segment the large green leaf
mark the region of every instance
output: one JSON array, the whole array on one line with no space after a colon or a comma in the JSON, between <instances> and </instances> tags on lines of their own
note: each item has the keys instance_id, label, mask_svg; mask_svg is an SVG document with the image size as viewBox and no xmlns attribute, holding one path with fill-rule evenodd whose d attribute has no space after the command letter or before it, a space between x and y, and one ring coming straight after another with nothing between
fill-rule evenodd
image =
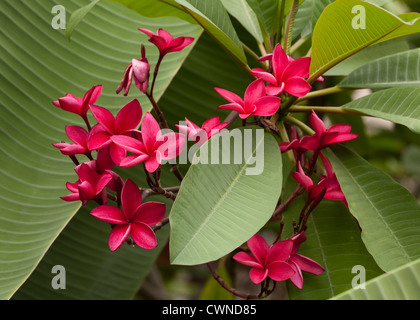
<instances>
[{"instance_id":1,"label":"large green leaf","mask_svg":"<svg viewBox=\"0 0 420 320\"><path fill-rule=\"evenodd\" d=\"M227 12L220 0L174 0L180 5L227 51L240 65L244 66L248 63L240 41L238 37Z\"/></svg>"},{"instance_id":2,"label":"large green leaf","mask_svg":"<svg viewBox=\"0 0 420 320\"><path fill-rule=\"evenodd\" d=\"M358 111L371 116L378 117L397 123L404 125L416 132L420 134L420 88L412 87L398 87L379 91L351 102L342 107L346 109Z\"/></svg>"},{"instance_id":3,"label":"large green leaf","mask_svg":"<svg viewBox=\"0 0 420 320\"><path fill-rule=\"evenodd\" d=\"M401 86L420 86L420 49L415 49L384 57L373 61L372 61L362 66L354 71L338 84L339 87L348 88L383 88Z\"/></svg>"},{"instance_id":4,"label":"large green leaf","mask_svg":"<svg viewBox=\"0 0 420 320\"><path fill-rule=\"evenodd\" d=\"M274 210L281 192L282 184L282 166L281 155L274 137L270 134L254 127L253 129L248 128L236 129L230 133L226 132L214 137L200 148L195 159L201 161L191 166L182 184L181 189L171 211L170 218L171 227L170 250L172 264L194 265L216 260L232 251L250 238L268 221ZM234 144L230 139L234 137Z\"/></svg>"},{"instance_id":5,"label":"large green leaf","mask_svg":"<svg viewBox=\"0 0 420 320\"><path fill-rule=\"evenodd\" d=\"M64 182L77 180L71 162L50 144L66 139L63 126L74 124L82 125L82 121L76 116L55 107L50 103L68 92L80 97L94 84L103 84L105 89L97 103L116 111L134 97L134 90L128 97L116 96L115 90L121 80L124 69L132 58L139 57L141 33L136 30L141 25L150 27L159 26L167 29L175 35L199 35L202 29L173 18L155 19L142 17L119 5L105 1L96 7L79 26L72 39L72 43L68 43L63 30L54 30L51 26L52 15L51 10L58 2L51 0L37 2L21 0L17 1L6 0L0 3L0 24L3 30L0 34L0 57L2 88L0 92L1 126L1 154L2 164L0 184L2 191L0 248L1 252L0 277L0 298L8 299L31 273L54 241L79 208L79 203L66 203L58 198L68 193ZM162 68L156 93L160 96L171 80L188 53L188 49L181 53L168 56ZM65 3L68 14L86 5L89 1L73 0ZM149 43L145 41L148 56L152 63L157 60L157 50ZM151 106L142 100L143 110L149 110ZM107 258L118 260L116 255ZM87 252L93 248L86 247Z\"/></svg>"},{"instance_id":6,"label":"large green leaf","mask_svg":"<svg viewBox=\"0 0 420 320\"><path fill-rule=\"evenodd\" d=\"M408 22L397 16L381 8L367 2L358 0L337 0L325 8L318 21L313 32L312 61L310 69L310 81L314 80L338 63L365 48L373 44L383 41L411 34L420 31L417 18ZM353 28L360 22L359 18L365 18L366 24L366 28ZM365 8L361 11L353 12L354 6L361 6L355 8ZM358 16L363 13L366 15Z\"/></svg>"},{"instance_id":7,"label":"large green leaf","mask_svg":"<svg viewBox=\"0 0 420 320\"><path fill-rule=\"evenodd\" d=\"M399 267L420 257L420 204L407 190L382 171L374 167L355 153L343 147L337 147L330 154L332 164L343 191L348 201L350 211L357 220L362 230L362 237L367 249L381 268L387 272L395 268Z\"/></svg>"},{"instance_id":8,"label":"large green leaf","mask_svg":"<svg viewBox=\"0 0 420 320\"><path fill-rule=\"evenodd\" d=\"M420 272L420 260L417 260L400 267L384 275L380 276L365 283L365 288L351 289L333 298L332 300L420 300L420 280L418 276Z\"/></svg>"},{"instance_id":9,"label":"large green leaf","mask_svg":"<svg viewBox=\"0 0 420 320\"><path fill-rule=\"evenodd\" d=\"M343 203L338 201L323 200L322 202L311 215L308 221L308 227L306 231L307 241L303 243L299 249L298 253L308 257L316 261L323 266L325 270L323 274L319 275L314 275L303 272L304 279L303 288L301 289L296 288L291 282L287 282L289 298L293 300L315 300L328 299L351 288L352 280L355 275L352 272L353 267L359 265L363 266L366 271L366 279L371 279L383 273L378 267L372 257L367 251L361 239L359 228ZM285 216L285 222L291 220L289 216Z\"/></svg>"}]
</instances>

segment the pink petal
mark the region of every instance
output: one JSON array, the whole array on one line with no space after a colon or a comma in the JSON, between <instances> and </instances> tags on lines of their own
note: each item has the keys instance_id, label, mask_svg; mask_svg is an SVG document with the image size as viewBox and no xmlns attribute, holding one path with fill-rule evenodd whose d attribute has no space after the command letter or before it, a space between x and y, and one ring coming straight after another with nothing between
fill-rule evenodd
<instances>
[{"instance_id":1,"label":"pink petal","mask_svg":"<svg viewBox=\"0 0 420 320\"><path fill-rule=\"evenodd\" d=\"M136 210L142 203L142 199L141 192L138 186L131 180L127 179L122 189L121 196L121 200L123 211L128 220L131 221L133 220Z\"/></svg>"},{"instance_id":2,"label":"pink petal","mask_svg":"<svg viewBox=\"0 0 420 320\"><path fill-rule=\"evenodd\" d=\"M257 68L255 68L251 70L251 74L261 79L270 83L275 86L277 86L277 79L270 73L263 69Z\"/></svg>"},{"instance_id":3,"label":"pink petal","mask_svg":"<svg viewBox=\"0 0 420 320\"><path fill-rule=\"evenodd\" d=\"M322 120L318 117L314 110L312 110L312 112L310 116L310 121L313 128L317 134L320 134L326 131L325 125Z\"/></svg>"},{"instance_id":4,"label":"pink petal","mask_svg":"<svg viewBox=\"0 0 420 320\"><path fill-rule=\"evenodd\" d=\"M268 274L268 269L265 269L253 268L249 271L249 275L254 284L258 284L265 280Z\"/></svg>"},{"instance_id":5,"label":"pink petal","mask_svg":"<svg viewBox=\"0 0 420 320\"><path fill-rule=\"evenodd\" d=\"M288 57L284 51L280 44L277 44L274 50L273 49L272 63L274 74L279 83L280 82L282 78L283 72L288 65L289 61Z\"/></svg>"},{"instance_id":6,"label":"pink petal","mask_svg":"<svg viewBox=\"0 0 420 320\"><path fill-rule=\"evenodd\" d=\"M253 115L260 116L271 116L278 111L279 107L280 107L281 99L277 97L270 96L266 96L259 99L255 102L256 110L253 114Z\"/></svg>"},{"instance_id":7,"label":"pink petal","mask_svg":"<svg viewBox=\"0 0 420 320\"><path fill-rule=\"evenodd\" d=\"M336 124L334 125L333 125L326 131L331 132L348 133L352 132L351 131L351 125L345 124Z\"/></svg>"},{"instance_id":8,"label":"pink petal","mask_svg":"<svg viewBox=\"0 0 420 320\"><path fill-rule=\"evenodd\" d=\"M100 193L112 179L112 175L108 173L103 173L98 181L97 180L96 187L96 195Z\"/></svg>"},{"instance_id":9,"label":"pink petal","mask_svg":"<svg viewBox=\"0 0 420 320\"><path fill-rule=\"evenodd\" d=\"M245 113L244 108L240 105L236 103L229 103L231 104L227 104L219 106L217 109L221 109L235 111L239 113Z\"/></svg>"},{"instance_id":10,"label":"pink petal","mask_svg":"<svg viewBox=\"0 0 420 320\"><path fill-rule=\"evenodd\" d=\"M132 155L127 157L120 162L119 166L123 167L131 167L143 162L150 158L150 156L144 154L139 156L135 155Z\"/></svg>"},{"instance_id":11,"label":"pink petal","mask_svg":"<svg viewBox=\"0 0 420 320\"><path fill-rule=\"evenodd\" d=\"M305 149L315 151L319 148L319 142L320 144L319 138L316 134L312 136L307 136L303 137L300 141L300 146Z\"/></svg>"},{"instance_id":12,"label":"pink petal","mask_svg":"<svg viewBox=\"0 0 420 320\"><path fill-rule=\"evenodd\" d=\"M122 246L127 239L131 231L131 224L124 224L122 225L118 225L114 226L110 234L108 241L109 246L112 251L116 251L118 248Z\"/></svg>"},{"instance_id":13,"label":"pink petal","mask_svg":"<svg viewBox=\"0 0 420 320\"><path fill-rule=\"evenodd\" d=\"M295 286L300 289L302 289L303 285L303 277L300 269L297 264L296 265L293 261L289 261L290 268L291 267L295 272L290 278L290 279Z\"/></svg>"},{"instance_id":14,"label":"pink petal","mask_svg":"<svg viewBox=\"0 0 420 320\"><path fill-rule=\"evenodd\" d=\"M115 119L111 112L108 110L102 107L96 106L91 106L90 108L93 115L96 120L112 135L115 131Z\"/></svg>"},{"instance_id":15,"label":"pink petal","mask_svg":"<svg viewBox=\"0 0 420 320\"><path fill-rule=\"evenodd\" d=\"M89 200L94 198L97 194L90 183L86 181L83 181L78 187L78 191L80 199L83 200Z\"/></svg>"},{"instance_id":16,"label":"pink petal","mask_svg":"<svg viewBox=\"0 0 420 320\"><path fill-rule=\"evenodd\" d=\"M220 120L218 116L216 116L209 119L204 122L201 128L207 132L208 132L212 131L210 130L220 125Z\"/></svg>"},{"instance_id":17,"label":"pink petal","mask_svg":"<svg viewBox=\"0 0 420 320\"><path fill-rule=\"evenodd\" d=\"M266 93L264 82L262 79L259 79L254 81L247 87L244 98L245 106L246 113L249 110L253 109L253 107L256 101L262 97L264 97Z\"/></svg>"},{"instance_id":18,"label":"pink petal","mask_svg":"<svg viewBox=\"0 0 420 320\"><path fill-rule=\"evenodd\" d=\"M267 268L268 272L268 276L272 279L276 281L283 281L290 278L290 277L294 275L295 271L293 269L288 263L284 262L276 262L278 261L270 263Z\"/></svg>"},{"instance_id":19,"label":"pink petal","mask_svg":"<svg viewBox=\"0 0 420 320\"><path fill-rule=\"evenodd\" d=\"M157 35L161 37L168 43L169 43L174 40L173 36L167 31L161 28L159 28L157 32Z\"/></svg>"},{"instance_id":20,"label":"pink petal","mask_svg":"<svg viewBox=\"0 0 420 320\"><path fill-rule=\"evenodd\" d=\"M125 149L121 147L114 143L112 143L109 148L109 154L112 161L114 163L118 165L119 165L124 158L126 158L127 153Z\"/></svg>"},{"instance_id":21,"label":"pink petal","mask_svg":"<svg viewBox=\"0 0 420 320\"><path fill-rule=\"evenodd\" d=\"M112 143L110 134L106 132L102 132L92 135L90 135L88 142L88 146L89 150L98 150L104 148L108 146Z\"/></svg>"},{"instance_id":22,"label":"pink petal","mask_svg":"<svg viewBox=\"0 0 420 320\"><path fill-rule=\"evenodd\" d=\"M137 128L141 120L142 116L142 110L140 104L137 99L134 99L128 103L123 107L121 109L116 116L115 124L115 128L116 134L122 134L127 131L133 129Z\"/></svg>"},{"instance_id":23,"label":"pink petal","mask_svg":"<svg viewBox=\"0 0 420 320\"><path fill-rule=\"evenodd\" d=\"M108 205L103 205L93 209L90 213L91 215L99 219L99 220L113 224L126 224L127 222L123 212L118 208L114 206Z\"/></svg>"},{"instance_id":24,"label":"pink petal","mask_svg":"<svg viewBox=\"0 0 420 320\"><path fill-rule=\"evenodd\" d=\"M134 214L134 222L138 223L142 223L150 226L155 224L159 222L164 218L166 211L166 206L164 203L152 202L148 202L139 206L136 210Z\"/></svg>"},{"instance_id":25,"label":"pink petal","mask_svg":"<svg viewBox=\"0 0 420 320\"><path fill-rule=\"evenodd\" d=\"M304 79L300 77L290 77L292 78L288 78L285 82L284 91L285 91L294 96L298 97L302 97L306 95L311 89L311 85Z\"/></svg>"},{"instance_id":26,"label":"pink petal","mask_svg":"<svg viewBox=\"0 0 420 320\"><path fill-rule=\"evenodd\" d=\"M271 246L268 250L266 258L265 263L264 265L268 266L270 264L274 262L285 262L290 256L292 251L293 245L293 241L291 240L282 240L284 241L277 242Z\"/></svg>"},{"instance_id":27,"label":"pink petal","mask_svg":"<svg viewBox=\"0 0 420 320\"><path fill-rule=\"evenodd\" d=\"M268 84L266 88L266 94L272 96L277 96L281 94L284 90L284 86L286 85L282 81L280 86L276 86L274 85Z\"/></svg>"},{"instance_id":28,"label":"pink petal","mask_svg":"<svg viewBox=\"0 0 420 320\"><path fill-rule=\"evenodd\" d=\"M152 115L148 112L147 112L144 117L141 126L142 137L144 145L149 154L151 154L154 150L154 145L156 141L156 140L160 138L161 134L160 135L161 130L158 123Z\"/></svg>"},{"instance_id":29,"label":"pink petal","mask_svg":"<svg viewBox=\"0 0 420 320\"><path fill-rule=\"evenodd\" d=\"M155 151L153 155L153 156L146 160L145 161L145 167L148 172L152 173L154 172L160 167L161 163L161 158L160 153L159 151Z\"/></svg>"},{"instance_id":30,"label":"pink petal","mask_svg":"<svg viewBox=\"0 0 420 320\"><path fill-rule=\"evenodd\" d=\"M122 135L115 135L111 137L112 142L123 148L128 151L141 155L145 154L146 153L146 149L143 143L138 140L131 137L126 136Z\"/></svg>"},{"instance_id":31,"label":"pink petal","mask_svg":"<svg viewBox=\"0 0 420 320\"><path fill-rule=\"evenodd\" d=\"M136 244L142 248L147 249L152 249L156 247L158 245L155 233L154 232L150 227L144 224L140 223L134 223L130 226L132 226L131 233L131 237Z\"/></svg>"},{"instance_id":32,"label":"pink petal","mask_svg":"<svg viewBox=\"0 0 420 320\"><path fill-rule=\"evenodd\" d=\"M253 267L262 268L262 265L258 262L254 256L245 252L239 252L233 256L233 259L237 261L242 264Z\"/></svg>"},{"instance_id":33,"label":"pink petal","mask_svg":"<svg viewBox=\"0 0 420 320\"><path fill-rule=\"evenodd\" d=\"M147 29L142 28L138 28L138 30L146 34L147 36L151 37L157 34L155 34L155 33Z\"/></svg>"},{"instance_id":34,"label":"pink petal","mask_svg":"<svg viewBox=\"0 0 420 320\"><path fill-rule=\"evenodd\" d=\"M185 145L186 139L184 135L177 133L172 132L164 135L159 139L158 143L154 146L160 154L161 157L159 161L172 159L178 156L182 151Z\"/></svg>"},{"instance_id":35,"label":"pink petal","mask_svg":"<svg viewBox=\"0 0 420 320\"><path fill-rule=\"evenodd\" d=\"M88 102L89 104L93 104L96 102L100 95L102 91L103 87L102 85L96 85L98 86L94 86L85 94L84 99L90 97Z\"/></svg>"},{"instance_id":36,"label":"pink petal","mask_svg":"<svg viewBox=\"0 0 420 320\"><path fill-rule=\"evenodd\" d=\"M304 58L299 58L291 62L284 71L283 76L283 80L286 80L292 77L296 77L307 78L309 75L309 70L311 61L311 57L302 57Z\"/></svg>"},{"instance_id":37,"label":"pink petal","mask_svg":"<svg viewBox=\"0 0 420 320\"><path fill-rule=\"evenodd\" d=\"M257 260L261 265L264 265L267 253L269 247L267 243L263 237L258 234L256 234L246 242L250 250Z\"/></svg>"},{"instance_id":38,"label":"pink petal","mask_svg":"<svg viewBox=\"0 0 420 320\"><path fill-rule=\"evenodd\" d=\"M53 145L57 147L59 146L60 150L63 155L69 155L67 156L79 154L83 154L88 150L84 147L79 145L65 144L59 144Z\"/></svg>"},{"instance_id":39,"label":"pink petal","mask_svg":"<svg viewBox=\"0 0 420 320\"><path fill-rule=\"evenodd\" d=\"M294 254L289 260L297 264L301 270L310 273L317 275L318 275L322 274L325 270L322 266L315 261L307 257L298 254Z\"/></svg>"},{"instance_id":40,"label":"pink petal","mask_svg":"<svg viewBox=\"0 0 420 320\"><path fill-rule=\"evenodd\" d=\"M229 102L238 104L242 106L244 103L242 99L237 95L227 90L219 88L215 88L216 91L224 98L229 101Z\"/></svg>"},{"instance_id":41,"label":"pink petal","mask_svg":"<svg viewBox=\"0 0 420 320\"><path fill-rule=\"evenodd\" d=\"M306 175L303 170L301 166L300 161L298 164L298 168L299 172L293 172L291 173L294 179L297 180L307 191L309 188L309 187L313 186L313 182L311 178L307 176Z\"/></svg>"},{"instance_id":42,"label":"pink petal","mask_svg":"<svg viewBox=\"0 0 420 320\"><path fill-rule=\"evenodd\" d=\"M59 98L59 104L62 109L66 111L81 115L81 109L82 103L81 99L75 99L74 97L66 96L67 97Z\"/></svg>"},{"instance_id":43,"label":"pink petal","mask_svg":"<svg viewBox=\"0 0 420 320\"><path fill-rule=\"evenodd\" d=\"M59 198L61 199L68 202L77 201L81 200L80 199L80 197L78 193L74 193L70 194Z\"/></svg>"},{"instance_id":44,"label":"pink petal","mask_svg":"<svg viewBox=\"0 0 420 320\"><path fill-rule=\"evenodd\" d=\"M88 133L84 128L77 126L66 126L65 129L66 133L70 140L71 140L75 143L87 148L87 139L89 134Z\"/></svg>"}]
</instances>

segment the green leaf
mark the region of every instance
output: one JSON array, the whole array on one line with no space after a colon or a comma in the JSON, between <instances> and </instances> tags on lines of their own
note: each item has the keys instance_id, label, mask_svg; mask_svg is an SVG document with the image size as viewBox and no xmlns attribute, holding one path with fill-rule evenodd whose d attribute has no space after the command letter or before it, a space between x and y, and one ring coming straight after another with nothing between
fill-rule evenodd
<instances>
[{"instance_id":1,"label":"green leaf","mask_svg":"<svg viewBox=\"0 0 420 320\"><path fill-rule=\"evenodd\" d=\"M255 13L249 5L246 0L220 0L226 9L229 13L231 15L236 18L247 31L259 42L263 42L263 37L257 17Z\"/></svg>"},{"instance_id":2,"label":"green leaf","mask_svg":"<svg viewBox=\"0 0 420 320\"><path fill-rule=\"evenodd\" d=\"M382 171L371 165L365 160L351 151L343 147L336 147L330 154L330 158L340 184L349 204L350 211L357 220L362 230L362 237L367 249L374 258L380 268L387 272L419 258L420 254L420 204L407 190Z\"/></svg>"},{"instance_id":3,"label":"green leaf","mask_svg":"<svg viewBox=\"0 0 420 320\"><path fill-rule=\"evenodd\" d=\"M195 156L195 160L205 162L193 164L186 175L170 215L171 230L170 247L171 263L176 264L191 265L200 264L216 260L237 248L255 234L270 219L280 195L282 187L282 161L280 152L275 139L272 135L262 130L250 127L225 132L213 137L210 141L203 145ZM232 136L236 142L232 144Z\"/></svg>"},{"instance_id":4,"label":"green leaf","mask_svg":"<svg viewBox=\"0 0 420 320\"><path fill-rule=\"evenodd\" d=\"M408 173L412 174L418 178L420 178L420 168L418 164L419 164L420 158L420 147L415 145L410 145L403 151L401 160L404 168Z\"/></svg>"},{"instance_id":5,"label":"green leaf","mask_svg":"<svg viewBox=\"0 0 420 320\"><path fill-rule=\"evenodd\" d=\"M366 282L364 289L351 289L331 299L333 300L411 300L420 300L420 280L418 276L420 272L420 259L406 264L386 274Z\"/></svg>"},{"instance_id":6,"label":"green leaf","mask_svg":"<svg viewBox=\"0 0 420 320\"><path fill-rule=\"evenodd\" d=\"M240 41L238 37L227 12L220 0L174 0L179 4L226 50L240 65L245 66L247 65L247 60Z\"/></svg>"},{"instance_id":7,"label":"green leaf","mask_svg":"<svg viewBox=\"0 0 420 320\"><path fill-rule=\"evenodd\" d=\"M407 126L407 127L420 134L420 88L412 87L401 87L399 88L393 88L379 91L351 102L343 106L343 108L350 110L358 111L371 116L377 117Z\"/></svg>"},{"instance_id":8,"label":"green leaf","mask_svg":"<svg viewBox=\"0 0 420 320\"><path fill-rule=\"evenodd\" d=\"M352 279L355 275L352 272L353 267L357 265L363 265L366 271L366 279L371 279L383 273L376 264L372 257L367 251L361 239L359 228L343 203L338 201L323 200L321 204L311 214L307 224L308 227L306 231L307 241L303 243L299 249L298 253L314 260L324 267L325 271L320 275L315 275L303 272L304 281L302 289L298 289L289 280L287 283L289 298L292 300L315 300L328 299L351 288ZM285 216L285 222L290 224L291 217ZM295 218L298 218L298 211Z\"/></svg>"},{"instance_id":9,"label":"green leaf","mask_svg":"<svg viewBox=\"0 0 420 320\"><path fill-rule=\"evenodd\" d=\"M384 57L370 62L362 66L354 71L338 84L339 87L348 88L382 88L406 86L420 86L420 49L416 49Z\"/></svg>"},{"instance_id":10,"label":"green leaf","mask_svg":"<svg viewBox=\"0 0 420 320\"><path fill-rule=\"evenodd\" d=\"M417 20L408 22L399 17L394 15L387 11L370 3L358 0L337 0L325 8L318 21L313 32L312 61L310 69L310 81L314 80L338 63L367 47L373 44L383 41L419 32ZM360 22L359 18L363 19L365 17L366 28L353 28ZM364 10L354 13L351 12L355 6L361 6ZM364 12L364 16L359 16Z\"/></svg>"},{"instance_id":11,"label":"green leaf","mask_svg":"<svg viewBox=\"0 0 420 320\"><path fill-rule=\"evenodd\" d=\"M69 20L69 21L68 25L66 29L66 36L69 41L70 41L72 35L75 29L86 16L101 0L93 0L92 2L85 6L74 11Z\"/></svg>"},{"instance_id":12,"label":"green leaf","mask_svg":"<svg viewBox=\"0 0 420 320\"><path fill-rule=\"evenodd\" d=\"M64 134L65 125L83 125L83 121L78 117L53 106L50 102L70 93L80 97L95 84L104 84L104 90L97 103L110 108L114 113L139 94L133 89L127 98L114 93L131 58L140 56L139 25L159 25L177 36L184 35L198 36L202 29L174 18L151 19L143 17L119 5L106 1L98 5L78 27L79 32L74 34L70 44L62 31L51 28L51 9L58 1L48 0L33 3L29 6L27 1L6 0L0 3L0 27L11 31L0 35L0 60L2 88L0 92L1 127L0 134L2 142L0 156L2 163L0 174L0 187L2 191L2 201L0 207L0 249L2 256L0 267L0 299L8 299L30 275L52 244L76 213L81 204L64 202L59 197L68 194L64 183L77 180L72 162L50 144L69 139ZM175 75L191 48L187 48L179 54L168 55L163 64L156 91L158 98ZM149 62L157 61L158 51L153 45L145 41ZM87 1L78 0L66 3L66 7L70 12L85 5ZM150 105L142 98L143 111L150 110ZM86 247L87 253L92 252L93 247ZM71 253L72 247L67 245L66 250Z\"/></svg>"}]
</instances>

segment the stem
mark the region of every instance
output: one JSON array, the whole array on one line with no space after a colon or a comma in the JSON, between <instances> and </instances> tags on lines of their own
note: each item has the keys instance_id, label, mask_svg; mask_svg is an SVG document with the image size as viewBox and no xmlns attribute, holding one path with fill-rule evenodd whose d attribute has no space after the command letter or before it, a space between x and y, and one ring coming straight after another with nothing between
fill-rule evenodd
<instances>
[{"instance_id":1,"label":"stem","mask_svg":"<svg viewBox=\"0 0 420 320\"><path fill-rule=\"evenodd\" d=\"M279 133L282 141L285 142L290 142L290 140L286 129L284 125L284 122L279 122L281 123L276 123L278 130L279 128ZM296 160L293 153L293 150L289 150L288 152L287 150L287 155L291 164L292 168L296 163Z\"/></svg>"},{"instance_id":2,"label":"stem","mask_svg":"<svg viewBox=\"0 0 420 320\"><path fill-rule=\"evenodd\" d=\"M150 96L153 96L153 93L155 84L159 69L161 63L163 59L163 56L160 54L157 62L155 68L154 72L153 79L150 92Z\"/></svg>"},{"instance_id":3,"label":"stem","mask_svg":"<svg viewBox=\"0 0 420 320\"><path fill-rule=\"evenodd\" d=\"M342 107L326 107L306 106L293 106L289 108L290 113L291 112L299 113L302 112L310 112L313 110L317 112L324 113L343 114L361 116L365 116L365 114L361 113L361 112L343 109Z\"/></svg>"},{"instance_id":4,"label":"stem","mask_svg":"<svg viewBox=\"0 0 420 320\"><path fill-rule=\"evenodd\" d=\"M334 87L323 89L311 92L310 92L303 97L299 98L294 102L297 103L298 103L302 101L318 97L331 94L337 93L350 90L351 89L336 87L338 86L334 86Z\"/></svg>"},{"instance_id":5,"label":"stem","mask_svg":"<svg viewBox=\"0 0 420 320\"><path fill-rule=\"evenodd\" d=\"M165 225L169 223L169 217L166 217L156 224L152 226L151 227L153 231L156 231L160 229Z\"/></svg>"},{"instance_id":6,"label":"stem","mask_svg":"<svg viewBox=\"0 0 420 320\"><path fill-rule=\"evenodd\" d=\"M226 282L222 279L213 266L210 262L207 265L214 279L225 289L232 294L246 300L253 299L261 299L266 297L268 295L264 296L251 294L247 294L239 291L237 289L233 288L226 284Z\"/></svg>"},{"instance_id":7,"label":"stem","mask_svg":"<svg viewBox=\"0 0 420 320\"><path fill-rule=\"evenodd\" d=\"M277 207L273 213L271 220L275 218L283 212L290 204L294 199L300 195L301 186L299 183L296 188L286 201L277 206Z\"/></svg>"},{"instance_id":8,"label":"stem","mask_svg":"<svg viewBox=\"0 0 420 320\"><path fill-rule=\"evenodd\" d=\"M315 131L301 121L289 115L286 115L284 119L285 121L293 124L297 126L303 131L310 135L314 135L315 133Z\"/></svg>"}]
</instances>

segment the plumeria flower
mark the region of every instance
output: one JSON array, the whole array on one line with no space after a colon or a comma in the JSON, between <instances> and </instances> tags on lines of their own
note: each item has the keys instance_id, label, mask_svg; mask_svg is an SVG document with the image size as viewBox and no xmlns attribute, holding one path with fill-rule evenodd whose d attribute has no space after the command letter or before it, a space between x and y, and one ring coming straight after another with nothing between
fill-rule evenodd
<instances>
[{"instance_id":1,"label":"plumeria flower","mask_svg":"<svg viewBox=\"0 0 420 320\"><path fill-rule=\"evenodd\" d=\"M89 107L95 103L99 97L102 91L102 85L98 85L92 87L84 96L83 98L76 97L70 94L66 94L65 97L59 98L59 100L52 102L55 106L67 111L77 114L87 121L87 114Z\"/></svg>"},{"instance_id":2,"label":"plumeria flower","mask_svg":"<svg viewBox=\"0 0 420 320\"><path fill-rule=\"evenodd\" d=\"M115 135L129 135L132 131L136 129L140 122L142 117L142 111L139 101L134 99L126 104L117 114L115 118L110 111L102 107L96 106L91 106L91 111L93 115L98 122L98 124L93 127L90 133L88 144L89 150L98 150L109 146L109 153L112 160L118 165L126 156L126 150L111 141L111 137Z\"/></svg>"},{"instance_id":3,"label":"plumeria flower","mask_svg":"<svg viewBox=\"0 0 420 320\"><path fill-rule=\"evenodd\" d=\"M221 105L217 109L224 109L236 111L238 112L241 119L245 119L252 115L255 116L272 116L279 109L281 101L279 97L266 96L266 89L263 80L259 79L251 83L247 88L243 100L237 95L224 89L216 88L215 89L220 95L230 102L230 104Z\"/></svg>"},{"instance_id":4,"label":"plumeria flower","mask_svg":"<svg viewBox=\"0 0 420 320\"><path fill-rule=\"evenodd\" d=\"M112 251L116 250L126 241L129 236L139 246L145 249L153 249L158 245L156 236L151 226L161 221L165 214L165 204L161 203L153 202L142 203L142 199L141 192L137 185L131 180L127 179L122 189L121 196L121 201L122 209L109 205L103 205L96 208L91 211L91 215L103 221L115 225L112 229L108 241L109 246Z\"/></svg>"},{"instance_id":5,"label":"plumeria flower","mask_svg":"<svg viewBox=\"0 0 420 320\"><path fill-rule=\"evenodd\" d=\"M308 203L316 199L318 199L322 196L325 197L326 191L325 192L326 186L324 185L319 185L321 184L314 185L314 184L311 178L307 176L303 170L301 165L299 161L298 164L298 172L292 172L291 174L294 179L301 185L303 186L306 191L308 195Z\"/></svg>"},{"instance_id":6,"label":"plumeria flower","mask_svg":"<svg viewBox=\"0 0 420 320\"><path fill-rule=\"evenodd\" d=\"M305 80L309 75L309 69L311 61L311 57L305 57L294 60L289 58L284 51L280 44L277 44L272 55L272 62L273 74L270 73L263 69L257 68L251 70L251 73L255 76L268 82L267 89L267 94L269 95L276 96L280 94L284 91L296 97L304 97L311 89L310 84Z\"/></svg>"},{"instance_id":7,"label":"plumeria flower","mask_svg":"<svg viewBox=\"0 0 420 320\"><path fill-rule=\"evenodd\" d=\"M65 201L76 201L80 200L84 206L89 200L97 200L100 202L106 202L107 193L105 188L108 184L113 178L111 174L107 172L100 174L90 165L84 163L74 169L76 172L79 178L78 182L72 183L67 182L66 186L68 190L72 192L72 193L68 195L60 198Z\"/></svg>"},{"instance_id":8,"label":"plumeria flower","mask_svg":"<svg viewBox=\"0 0 420 320\"><path fill-rule=\"evenodd\" d=\"M352 140L357 138L358 135L350 132L351 130L351 126L346 124L337 124L332 126L328 129L326 129L324 122L319 118L313 110L310 116L310 121L315 133L313 136L307 137L302 138L301 144L305 149L315 151L320 150L334 144Z\"/></svg>"},{"instance_id":9,"label":"plumeria flower","mask_svg":"<svg viewBox=\"0 0 420 320\"><path fill-rule=\"evenodd\" d=\"M89 134L84 128L77 126L66 126L65 129L66 133L70 140L74 142L74 144L64 142L60 143L53 144L54 147L58 148L63 155L67 155L69 156L79 154L84 154L88 156L91 154L88 148L88 138Z\"/></svg>"},{"instance_id":10,"label":"plumeria flower","mask_svg":"<svg viewBox=\"0 0 420 320\"><path fill-rule=\"evenodd\" d=\"M146 113L142 121L141 128L141 133L135 131L136 138L120 135L115 135L110 138L116 144L126 150L134 153L134 155L130 155L122 160L119 165L122 167L130 167L143 162L147 171L151 173L155 172L160 166L163 160L168 160L177 157L181 152L185 144L185 136L182 134L171 132L164 134L163 135L158 123L150 113Z\"/></svg>"},{"instance_id":11,"label":"plumeria flower","mask_svg":"<svg viewBox=\"0 0 420 320\"><path fill-rule=\"evenodd\" d=\"M138 30L146 34L149 38L149 42L153 43L160 51L160 58L163 58L163 56L171 52L177 52L182 50L194 41L194 38L190 37L179 37L175 38L168 32L160 28L158 30L156 34L148 29L140 28Z\"/></svg>"},{"instance_id":12,"label":"plumeria flower","mask_svg":"<svg viewBox=\"0 0 420 320\"><path fill-rule=\"evenodd\" d=\"M144 93L147 93L150 71L150 65L145 55L145 48L142 44L142 59L132 59L132 61L126 68L121 82L116 91L117 94L121 92L124 88L124 96L128 95L132 80L134 77L135 84L140 91Z\"/></svg>"},{"instance_id":13,"label":"plumeria flower","mask_svg":"<svg viewBox=\"0 0 420 320\"><path fill-rule=\"evenodd\" d=\"M326 170L327 176L320 176L321 180L318 184L327 187L325 197L326 199L342 201L348 208L348 203L339 183L335 173L333 171L331 164L325 156L321 152L320 155L321 159Z\"/></svg>"},{"instance_id":14,"label":"plumeria flower","mask_svg":"<svg viewBox=\"0 0 420 320\"><path fill-rule=\"evenodd\" d=\"M295 272L290 278L293 284L301 290L303 286L303 280L302 271L317 275L321 274L326 270L322 266L313 260L307 257L297 254L300 244L306 241L306 236L304 231L303 231L291 238L293 245L292 251L290 256L287 262L292 268Z\"/></svg>"},{"instance_id":15,"label":"plumeria flower","mask_svg":"<svg viewBox=\"0 0 420 320\"><path fill-rule=\"evenodd\" d=\"M303 153L307 150L302 146L302 145L295 127L291 127L290 130L290 142L280 142L279 145L280 149L282 153L286 152L292 149L296 160L300 161L302 158Z\"/></svg>"},{"instance_id":16,"label":"plumeria flower","mask_svg":"<svg viewBox=\"0 0 420 320\"><path fill-rule=\"evenodd\" d=\"M257 234L247 241L248 247L252 254L244 252L240 252L235 255L233 259L245 265L252 267L249 273L250 278L255 284L259 284L268 277L275 281L283 281L293 276L295 272L293 268L286 262L292 252L293 244L292 240L287 240L275 243L273 245L269 246L263 237Z\"/></svg>"},{"instance_id":17,"label":"plumeria flower","mask_svg":"<svg viewBox=\"0 0 420 320\"><path fill-rule=\"evenodd\" d=\"M227 122L221 123L219 117L217 116L209 119L204 122L201 128L197 125L185 118L187 125L174 125L178 130L186 135L195 142L199 144L200 146L210 139L213 135L217 134L226 127L229 123Z\"/></svg>"}]
</instances>

